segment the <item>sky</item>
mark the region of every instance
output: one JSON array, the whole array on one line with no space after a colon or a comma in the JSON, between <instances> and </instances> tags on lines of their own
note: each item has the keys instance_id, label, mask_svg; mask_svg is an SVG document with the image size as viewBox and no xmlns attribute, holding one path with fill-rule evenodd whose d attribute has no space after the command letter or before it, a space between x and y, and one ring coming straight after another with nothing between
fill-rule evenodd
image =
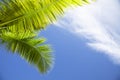
<instances>
[{"instance_id":1,"label":"sky","mask_svg":"<svg viewBox=\"0 0 120 80\"><path fill-rule=\"evenodd\" d=\"M51 44L52 47L54 51L53 53L55 56L55 62L54 66L50 72L49 70L49 73L45 75L40 74L34 66L30 65L24 60L20 58L17 54L12 54L6 50L4 46L0 46L0 80L120 80L120 60L119 39L120 41L119 33L120 33L119 29L120 23L119 24L120 16L120 5L119 0L97 0L97 2L82 7L78 7L73 9L67 9L64 17L58 20L55 24L49 25L47 29L40 34L39 36L43 36L47 38L47 43Z\"/></svg>"}]
</instances>

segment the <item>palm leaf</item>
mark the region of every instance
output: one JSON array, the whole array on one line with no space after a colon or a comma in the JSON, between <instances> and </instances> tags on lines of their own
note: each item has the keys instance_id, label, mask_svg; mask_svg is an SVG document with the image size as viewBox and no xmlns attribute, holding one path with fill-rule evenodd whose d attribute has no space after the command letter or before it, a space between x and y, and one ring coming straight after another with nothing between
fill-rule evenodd
<instances>
[{"instance_id":1,"label":"palm leaf","mask_svg":"<svg viewBox=\"0 0 120 80\"><path fill-rule=\"evenodd\" d=\"M5 44L7 46L8 50L9 50L15 53L19 53L19 55L25 59L31 64L33 64L38 67L38 68L41 73L45 73L51 68L53 61L51 53L51 50L49 46L42 43L46 42L45 41L45 39L43 38L36 38L34 34L29 32L27 32L23 34L24 33L18 33L20 34L16 33L7 32L1 35L1 42Z\"/></svg>"},{"instance_id":2,"label":"palm leaf","mask_svg":"<svg viewBox=\"0 0 120 80\"><path fill-rule=\"evenodd\" d=\"M53 22L57 20L57 17L63 14L65 9L66 8L73 5L81 5L86 3L90 0L1 0L0 3L0 28L6 27L13 31L17 31L21 30L22 31L27 29L28 30L39 30L45 28L47 25L52 23Z\"/></svg>"}]
</instances>

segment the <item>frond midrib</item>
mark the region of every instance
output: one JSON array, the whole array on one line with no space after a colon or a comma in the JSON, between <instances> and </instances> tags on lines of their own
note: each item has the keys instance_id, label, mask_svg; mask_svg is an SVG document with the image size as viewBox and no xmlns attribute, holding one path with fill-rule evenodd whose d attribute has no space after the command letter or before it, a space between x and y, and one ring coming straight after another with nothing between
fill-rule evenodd
<instances>
[{"instance_id":1,"label":"frond midrib","mask_svg":"<svg viewBox=\"0 0 120 80\"><path fill-rule=\"evenodd\" d=\"M57 1L50 4L46 7L36 10L31 11L33 12L28 13L28 12L22 16L20 16L17 18L15 18L10 21L5 22L0 24L0 27L5 27L3 26L13 22L23 18L27 17L31 15L37 14L39 11L43 11L49 7L53 5L56 5L54 4L60 1L61 0L57 0Z\"/></svg>"},{"instance_id":2,"label":"frond midrib","mask_svg":"<svg viewBox=\"0 0 120 80\"><path fill-rule=\"evenodd\" d=\"M55 5L61 1L65 1L63 0L57 0L48 5L43 8L35 10L32 10L32 12L30 11L29 13L29 11L25 14L20 15L22 16L18 16L18 17L6 22L0 24L0 27L5 27L5 25L6 25L13 22L18 20L21 19L31 16L35 14L36 14L41 11L41 12L46 10L48 8L54 5ZM68 4L67 1L66 4ZM8 26L7 25L7 27L8 27Z\"/></svg>"},{"instance_id":3,"label":"frond midrib","mask_svg":"<svg viewBox=\"0 0 120 80\"><path fill-rule=\"evenodd\" d=\"M40 55L40 57L43 58L43 57L40 53L36 48L36 47L29 44L25 42L21 39L17 39L9 36L11 39L16 41L20 43L22 43L30 47L31 49L36 51L38 55L39 53ZM27 53L26 52L26 54L27 54ZM23 57L23 56L22 55L22 57Z\"/></svg>"}]
</instances>

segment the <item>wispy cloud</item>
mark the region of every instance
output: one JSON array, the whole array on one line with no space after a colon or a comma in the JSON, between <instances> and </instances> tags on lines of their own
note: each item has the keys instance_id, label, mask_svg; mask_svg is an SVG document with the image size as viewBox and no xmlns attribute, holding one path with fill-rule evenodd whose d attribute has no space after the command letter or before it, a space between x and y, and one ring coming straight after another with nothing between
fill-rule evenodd
<instances>
[{"instance_id":1,"label":"wispy cloud","mask_svg":"<svg viewBox=\"0 0 120 80\"><path fill-rule=\"evenodd\" d=\"M68 30L76 35L80 37L84 37L88 40L87 45L88 45L93 48L107 54L109 56L117 63L120 63L120 5L118 0L97 0L97 2L82 7L78 7L70 10L70 9L67 10L65 15L64 18L57 22L56 25L67 30Z\"/></svg>"}]
</instances>

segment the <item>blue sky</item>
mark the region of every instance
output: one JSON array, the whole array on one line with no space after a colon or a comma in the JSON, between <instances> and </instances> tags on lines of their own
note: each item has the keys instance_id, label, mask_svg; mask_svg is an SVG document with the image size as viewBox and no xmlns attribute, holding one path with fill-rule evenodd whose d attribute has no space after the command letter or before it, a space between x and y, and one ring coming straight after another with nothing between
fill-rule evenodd
<instances>
[{"instance_id":1,"label":"blue sky","mask_svg":"<svg viewBox=\"0 0 120 80\"><path fill-rule=\"evenodd\" d=\"M82 8L87 9L80 12L77 10L83 10L79 8L75 9L74 13L70 10L69 9L67 13L66 11L65 17L59 21L55 25L51 25L44 31L41 32L43 33L39 35L47 38L47 43L51 44L54 50L55 59L55 63L53 68L49 73L45 75L41 75L34 66L29 65L26 61L22 59L17 55L13 55L9 53L6 50L2 45L0 48L0 80L120 80L120 73L119 56L120 58L119 51L119 45L118 47L119 41L118 43L119 37L119 25L118 20L120 19L119 10L118 0L111 0L107 3L105 3L109 0L103 1L105 0L97 0L100 1L95 4L90 5L90 8L86 7L86 6ZM72 14L78 14L78 11L82 16L83 17L76 16L78 17L70 16L72 12ZM107 14L112 11L115 11L109 15ZM89 22L87 26L84 21ZM92 45L94 44L98 44L98 41L100 45ZM99 6L103 6L104 8L100 9L101 7ZM108 5L110 5L113 7L108 7ZM82 14L86 13L86 10L88 14ZM94 25L90 24L90 23L94 23L92 24ZM104 37L102 33L104 33ZM96 8L92 8L95 7L96 5ZM102 11L107 11L105 12ZM87 18L85 17L88 16ZM103 25L108 25L106 26ZM109 25L109 30L108 28ZM77 29L78 31L75 30Z\"/></svg>"},{"instance_id":2,"label":"blue sky","mask_svg":"<svg viewBox=\"0 0 120 80\"><path fill-rule=\"evenodd\" d=\"M0 67L0 77L3 79L0 79L1 80L41 80L81 80L119 80L116 78L119 78L120 74L120 69L119 65L115 65L107 56L103 54L93 50L83 44L85 43L84 39L79 39L78 37L74 37L74 35L64 30L60 29L56 27L51 26L41 35L44 35L47 39L48 37L48 43L52 44L52 45L54 49L55 61L54 68L46 75L42 75L32 66L31 66L18 56L16 55L12 55L10 54L2 47L0 51L1 54L0 59L1 60Z\"/></svg>"}]
</instances>

